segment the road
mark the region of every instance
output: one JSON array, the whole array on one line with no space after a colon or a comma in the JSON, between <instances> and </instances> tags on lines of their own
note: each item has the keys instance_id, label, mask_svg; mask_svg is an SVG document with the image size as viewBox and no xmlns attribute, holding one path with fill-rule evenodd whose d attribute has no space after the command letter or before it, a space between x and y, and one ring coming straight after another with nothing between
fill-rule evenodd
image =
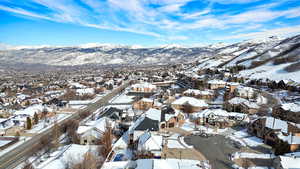
<instances>
[{"instance_id":1,"label":"road","mask_svg":"<svg viewBox=\"0 0 300 169\"><path fill-rule=\"evenodd\" d=\"M53 127L52 127L37 135L26 141L22 144L18 146L14 149L13 150L8 152L0 157L0 169L13 169L23 162L34 153L32 150L33 147L38 145L43 137L47 135L51 135ZM121 92L127 87L134 82L132 81L128 81L119 87L115 89L110 93L104 96L96 102L90 104L85 108L78 111L67 118L59 122L58 121L58 125L62 125L67 123L70 120L75 120L80 119L80 118L79 114L83 112L93 112L100 108L101 107L106 106L112 98Z\"/></svg>"}]
</instances>

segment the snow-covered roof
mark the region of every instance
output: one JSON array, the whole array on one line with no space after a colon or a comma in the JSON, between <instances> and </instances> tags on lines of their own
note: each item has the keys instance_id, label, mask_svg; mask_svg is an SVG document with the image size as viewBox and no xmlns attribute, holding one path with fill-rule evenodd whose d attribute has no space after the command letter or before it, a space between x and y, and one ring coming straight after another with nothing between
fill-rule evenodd
<instances>
[{"instance_id":1,"label":"snow-covered roof","mask_svg":"<svg viewBox=\"0 0 300 169\"><path fill-rule=\"evenodd\" d=\"M226 85L226 82L222 80L216 79L212 79L214 80L210 80L206 83L210 84L214 84L217 85L218 84L222 85Z\"/></svg>"},{"instance_id":2,"label":"snow-covered roof","mask_svg":"<svg viewBox=\"0 0 300 169\"><path fill-rule=\"evenodd\" d=\"M187 90L182 93L184 94L188 94L203 95L212 95L215 93L211 90L201 90L203 91L196 89L187 89Z\"/></svg>"},{"instance_id":3,"label":"snow-covered roof","mask_svg":"<svg viewBox=\"0 0 300 169\"><path fill-rule=\"evenodd\" d=\"M132 85L133 88L145 88L156 89L156 86L150 83L148 83L144 82L146 83L140 83Z\"/></svg>"},{"instance_id":4,"label":"snow-covered roof","mask_svg":"<svg viewBox=\"0 0 300 169\"><path fill-rule=\"evenodd\" d=\"M294 152L296 153L291 153L280 156L278 157L280 157L280 161L281 165L283 168L284 169L294 169L299 168L300 160L300 152Z\"/></svg>"},{"instance_id":5,"label":"snow-covered roof","mask_svg":"<svg viewBox=\"0 0 300 169\"><path fill-rule=\"evenodd\" d=\"M198 99L191 97L182 97L178 99L173 102L172 105L182 105L189 104L195 107L208 107L208 104L203 100Z\"/></svg>"},{"instance_id":6,"label":"snow-covered roof","mask_svg":"<svg viewBox=\"0 0 300 169\"><path fill-rule=\"evenodd\" d=\"M192 116L197 117L201 117L199 118L206 117L207 117L212 114L216 116L227 117L231 116L238 117L243 117L247 116L246 114L233 112L227 112L226 110L220 109L206 109L202 111L197 113L192 114Z\"/></svg>"},{"instance_id":7,"label":"snow-covered roof","mask_svg":"<svg viewBox=\"0 0 300 169\"><path fill-rule=\"evenodd\" d=\"M241 104L248 101L249 100L247 100L243 98L237 97L235 97L231 99L228 101L230 104L236 104L234 105Z\"/></svg>"},{"instance_id":8,"label":"snow-covered roof","mask_svg":"<svg viewBox=\"0 0 300 169\"><path fill-rule=\"evenodd\" d=\"M86 88L84 89L76 89L76 93L80 95L89 94L94 94L95 92L96 91L92 88Z\"/></svg>"},{"instance_id":9,"label":"snow-covered roof","mask_svg":"<svg viewBox=\"0 0 300 169\"><path fill-rule=\"evenodd\" d=\"M38 105L33 105L29 107L28 107L25 109L16 111L14 114L17 115L26 115L32 117L33 117L35 113L39 113L43 111L44 110L44 106L40 104L36 104Z\"/></svg>"},{"instance_id":10,"label":"snow-covered roof","mask_svg":"<svg viewBox=\"0 0 300 169\"><path fill-rule=\"evenodd\" d=\"M299 103L285 103L281 105L281 108L287 111L298 112L300 112L300 107Z\"/></svg>"},{"instance_id":11,"label":"snow-covered roof","mask_svg":"<svg viewBox=\"0 0 300 169\"><path fill-rule=\"evenodd\" d=\"M95 121L90 121L90 122L85 125L87 126L79 126L77 130L78 135L79 134L82 134L91 130L91 129L95 129L99 132L97 133L101 132L99 133L105 132L107 123L108 122L113 128L114 124L109 118L105 117L104 117L102 118L101 118Z\"/></svg>"},{"instance_id":12,"label":"snow-covered roof","mask_svg":"<svg viewBox=\"0 0 300 169\"><path fill-rule=\"evenodd\" d=\"M178 159L140 159L138 160L137 161L137 165L136 169L201 169L199 166L200 162L197 160Z\"/></svg>"},{"instance_id":13,"label":"snow-covered roof","mask_svg":"<svg viewBox=\"0 0 300 169\"><path fill-rule=\"evenodd\" d=\"M153 99L146 98L142 98L141 101L146 102L153 102Z\"/></svg>"},{"instance_id":14,"label":"snow-covered roof","mask_svg":"<svg viewBox=\"0 0 300 169\"><path fill-rule=\"evenodd\" d=\"M162 149L163 137L158 135L155 135L150 132L147 131L139 137L138 148L138 150L149 150L147 151L156 150L160 150Z\"/></svg>"},{"instance_id":15,"label":"snow-covered roof","mask_svg":"<svg viewBox=\"0 0 300 169\"><path fill-rule=\"evenodd\" d=\"M153 120L156 120L160 122L161 120L161 110L150 108L149 110L145 112L145 116Z\"/></svg>"},{"instance_id":16,"label":"snow-covered roof","mask_svg":"<svg viewBox=\"0 0 300 169\"><path fill-rule=\"evenodd\" d=\"M227 85L236 86L241 85L239 83L235 82L227 82Z\"/></svg>"},{"instance_id":17,"label":"snow-covered roof","mask_svg":"<svg viewBox=\"0 0 300 169\"><path fill-rule=\"evenodd\" d=\"M300 144L300 136L295 136L291 134L290 134L287 136L283 135L280 131L277 135L280 139L287 142L292 145L293 144L297 144L295 145Z\"/></svg>"},{"instance_id":18,"label":"snow-covered roof","mask_svg":"<svg viewBox=\"0 0 300 169\"><path fill-rule=\"evenodd\" d=\"M283 132L288 133L288 123L285 121L278 119L277 119L273 117L266 117L266 121L265 126L271 129L279 129Z\"/></svg>"},{"instance_id":19,"label":"snow-covered roof","mask_svg":"<svg viewBox=\"0 0 300 169\"><path fill-rule=\"evenodd\" d=\"M247 100L248 101L242 103L248 107L248 108L259 109L259 107L257 103L253 102L251 102Z\"/></svg>"},{"instance_id":20,"label":"snow-covered roof","mask_svg":"<svg viewBox=\"0 0 300 169\"><path fill-rule=\"evenodd\" d=\"M255 90L254 88L249 87L245 86L247 87L243 86L238 86L236 89L237 93L241 95L250 95L254 94Z\"/></svg>"}]
</instances>

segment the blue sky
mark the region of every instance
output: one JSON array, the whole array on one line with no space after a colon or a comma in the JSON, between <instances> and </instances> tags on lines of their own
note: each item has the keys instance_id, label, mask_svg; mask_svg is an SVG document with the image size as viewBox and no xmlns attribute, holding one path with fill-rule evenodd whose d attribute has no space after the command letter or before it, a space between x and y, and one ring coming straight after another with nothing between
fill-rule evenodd
<instances>
[{"instance_id":1,"label":"blue sky","mask_svg":"<svg viewBox=\"0 0 300 169\"><path fill-rule=\"evenodd\" d=\"M221 42L232 43L238 41L275 35L284 36L290 36L300 33L300 0L0 0L0 43L12 45L75 45L89 43L105 43L150 46L155 46L165 44L200 45Z\"/></svg>"}]
</instances>

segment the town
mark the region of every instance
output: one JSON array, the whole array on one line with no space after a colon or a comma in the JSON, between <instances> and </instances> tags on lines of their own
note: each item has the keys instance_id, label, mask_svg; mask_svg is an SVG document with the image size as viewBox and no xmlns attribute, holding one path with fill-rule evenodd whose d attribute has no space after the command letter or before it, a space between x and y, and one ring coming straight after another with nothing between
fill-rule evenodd
<instances>
[{"instance_id":1,"label":"town","mask_svg":"<svg viewBox=\"0 0 300 169\"><path fill-rule=\"evenodd\" d=\"M198 68L199 62L156 66L122 66L111 68L87 68L44 71L2 71L0 82L0 168L10 169L14 168L21 169L136 169L231 169L277 169L300 168L300 104L299 83L291 80L248 79L237 75L242 68L237 66L222 68Z\"/></svg>"}]
</instances>

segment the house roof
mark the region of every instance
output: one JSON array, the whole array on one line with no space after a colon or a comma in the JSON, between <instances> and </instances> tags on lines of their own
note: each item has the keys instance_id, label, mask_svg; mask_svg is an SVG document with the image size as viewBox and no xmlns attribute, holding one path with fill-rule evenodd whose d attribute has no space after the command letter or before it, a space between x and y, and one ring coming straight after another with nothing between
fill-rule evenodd
<instances>
[{"instance_id":1,"label":"house roof","mask_svg":"<svg viewBox=\"0 0 300 169\"><path fill-rule=\"evenodd\" d=\"M203 100L198 99L191 97L187 97L183 96L185 97L181 97L173 102L172 105L182 105L189 104L195 107L208 107L208 104Z\"/></svg>"},{"instance_id":2,"label":"house roof","mask_svg":"<svg viewBox=\"0 0 300 169\"><path fill-rule=\"evenodd\" d=\"M207 83L209 84L213 84L218 85L216 84L225 85L226 83L226 82L222 80L214 79L213 80L209 80Z\"/></svg>"},{"instance_id":3,"label":"house roof","mask_svg":"<svg viewBox=\"0 0 300 169\"><path fill-rule=\"evenodd\" d=\"M156 89L156 86L150 83L138 83L140 84L135 84L131 86L134 88L147 88Z\"/></svg>"},{"instance_id":4,"label":"house roof","mask_svg":"<svg viewBox=\"0 0 300 169\"><path fill-rule=\"evenodd\" d=\"M139 137L138 148L138 150L149 150L147 151L156 150L161 150L162 148L163 137L158 135L155 135L150 132L147 131Z\"/></svg>"},{"instance_id":5,"label":"house roof","mask_svg":"<svg viewBox=\"0 0 300 169\"><path fill-rule=\"evenodd\" d=\"M25 109L16 111L14 114L17 115L27 115L33 117L35 113L39 113L43 111L44 110L44 106L40 104L36 104L38 105L35 105L28 107Z\"/></svg>"},{"instance_id":6,"label":"house roof","mask_svg":"<svg viewBox=\"0 0 300 169\"><path fill-rule=\"evenodd\" d=\"M300 112L300 104L298 103L285 103L281 105L281 108L287 111L298 112Z\"/></svg>"},{"instance_id":7,"label":"house roof","mask_svg":"<svg viewBox=\"0 0 300 169\"><path fill-rule=\"evenodd\" d=\"M271 129L279 129L283 132L288 133L288 123L285 121L278 119L277 119L273 117L266 117L266 121L265 126Z\"/></svg>"},{"instance_id":8,"label":"house roof","mask_svg":"<svg viewBox=\"0 0 300 169\"><path fill-rule=\"evenodd\" d=\"M280 157L280 161L281 165L283 168L284 169L294 169L299 168L300 160L300 152L295 152L297 153L290 153L280 156L278 157Z\"/></svg>"},{"instance_id":9,"label":"house roof","mask_svg":"<svg viewBox=\"0 0 300 169\"><path fill-rule=\"evenodd\" d=\"M204 90L192 89L188 89L182 93L187 94L203 95L213 95L214 94L212 90Z\"/></svg>"},{"instance_id":10,"label":"house roof","mask_svg":"<svg viewBox=\"0 0 300 169\"><path fill-rule=\"evenodd\" d=\"M144 117L142 121L134 128L134 130L138 130L147 131L145 130L152 131L158 131L159 129L159 121L148 118L149 117Z\"/></svg>"},{"instance_id":11,"label":"house roof","mask_svg":"<svg viewBox=\"0 0 300 169\"><path fill-rule=\"evenodd\" d=\"M145 112L145 116L153 120L156 120L160 122L161 120L161 110L150 108L149 110Z\"/></svg>"}]
</instances>

